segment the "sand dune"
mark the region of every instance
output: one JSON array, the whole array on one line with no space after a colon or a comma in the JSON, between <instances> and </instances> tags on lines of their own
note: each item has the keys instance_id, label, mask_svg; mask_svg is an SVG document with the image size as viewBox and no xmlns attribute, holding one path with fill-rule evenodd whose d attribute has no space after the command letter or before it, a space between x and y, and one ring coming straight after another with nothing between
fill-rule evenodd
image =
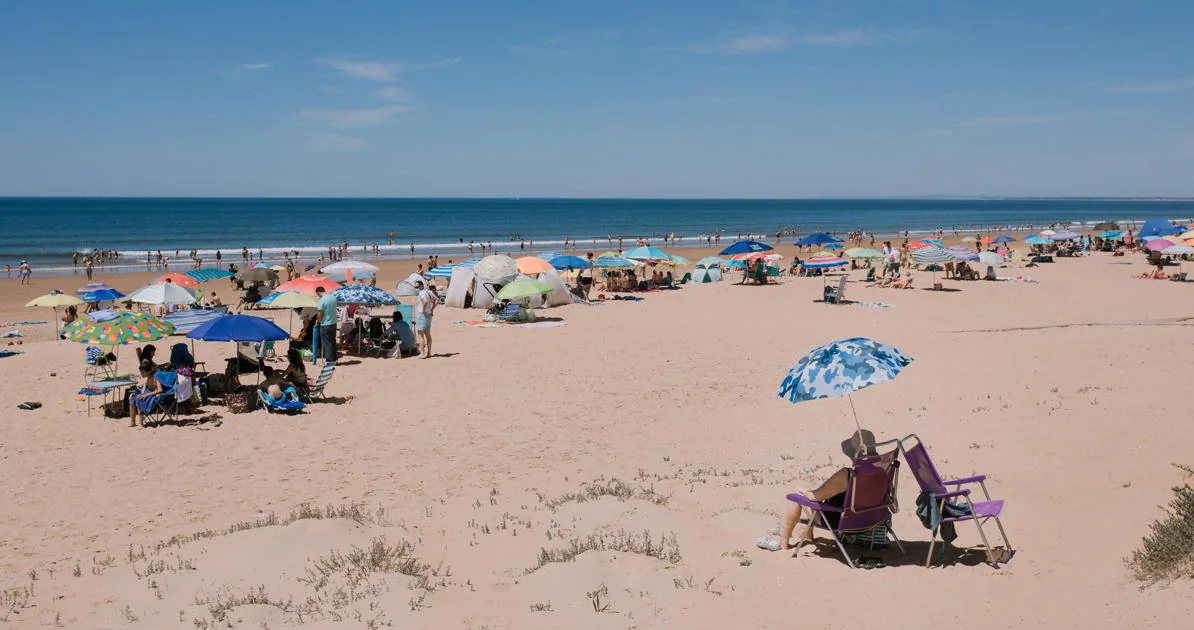
<instances>
[{"instance_id":1,"label":"sand dune","mask_svg":"<svg viewBox=\"0 0 1194 630\"><path fill-rule=\"evenodd\" d=\"M892 628L963 622L972 627L1184 627L1194 607L1190 583L1141 591L1122 564L1181 478L1171 462L1194 463L1194 442L1188 440L1192 286L1132 279L1144 266L1098 256L1029 269L1037 283L946 282L958 293L869 289L851 282L849 297L890 307L822 305L820 279L791 279L778 286L744 287L724 283L646 295L644 302L569 306L551 312L568 325L547 329L475 328L454 324L468 314L444 309L437 321L434 360L346 359L329 390L342 404L317 404L298 417L223 414L222 424L136 429L87 413L73 397L82 377L80 346L31 340L20 357L0 360L0 468L8 508L0 512L0 572L9 591L0 618L11 627L140 628L285 628L400 627L519 628L790 627L873 615ZM758 550L753 544L778 518L791 487L815 483L844 462L837 445L854 429L847 401L836 399L793 405L774 397L779 380L796 359L816 345L853 335L880 339L916 359L898 378L853 396L862 422L881 437L922 436L945 474L988 473L992 491L1009 502L1004 521L1018 554L998 571L966 549L949 553L942 568L922 568L929 536L914 514L915 481L904 475L894 525L910 554L886 551L883 570L850 570L829 543L793 554ZM198 344L198 358L214 365L231 350L223 344ZM979 542L973 527L962 526L958 544L967 549ZM14 409L24 399L44 403L36 412Z\"/></svg>"}]
</instances>

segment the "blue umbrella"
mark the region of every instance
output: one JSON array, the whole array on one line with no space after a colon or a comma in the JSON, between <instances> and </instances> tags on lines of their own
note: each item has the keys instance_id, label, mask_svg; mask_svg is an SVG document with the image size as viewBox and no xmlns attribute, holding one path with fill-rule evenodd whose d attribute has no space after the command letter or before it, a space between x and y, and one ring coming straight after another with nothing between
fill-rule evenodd
<instances>
[{"instance_id":1,"label":"blue umbrella","mask_svg":"<svg viewBox=\"0 0 1194 630\"><path fill-rule=\"evenodd\" d=\"M744 240L735 242L719 252L718 256L731 256L746 253L752 253L772 250L774 248L763 243L751 240Z\"/></svg>"},{"instance_id":2,"label":"blue umbrella","mask_svg":"<svg viewBox=\"0 0 1194 630\"><path fill-rule=\"evenodd\" d=\"M851 394L866 387L895 378L903 368L911 363L912 359L895 348L867 338L857 337L832 343L816 348L802 358L790 369L780 385L778 396L795 403L824 398L845 396L850 398L851 409L854 410ZM854 417L858 427L856 411Z\"/></svg>"},{"instance_id":3,"label":"blue umbrella","mask_svg":"<svg viewBox=\"0 0 1194 630\"><path fill-rule=\"evenodd\" d=\"M1106 231L1099 234L1099 237L1106 240L1116 240L1121 239L1123 235L1122 232L1116 231Z\"/></svg>"},{"instance_id":4,"label":"blue umbrella","mask_svg":"<svg viewBox=\"0 0 1194 630\"><path fill-rule=\"evenodd\" d=\"M1046 237L1037 235L1032 235L1024 239L1025 243L1033 245L1045 245L1051 243L1050 239Z\"/></svg>"},{"instance_id":5,"label":"blue umbrella","mask_svg":"<svg viewBox=\"0 0 1194 630\"><path fill-rule=\"evenodd\" d=\"M564 270L569 268L578 269L584 269L593 266L586 259L570 255L563 255L549 259L549 263L557 270Z\"/></svg>"},{"instance_id":6,"label":"blue umbrella","mask_svg":"<svg viewBox=\"0 0 1194 630\"><path fill-rule=\"evenodd\" d=\"M549 262L555 258L566 255L560 252L549 251L538 254L538 257L543 259L549 261Z\"/></svg>"},{"instance_id":7,"label":"blue umbrella","mask_svg":"<svg viewBox=\"0 0 1194 630\"><path fill-rule=\"evenodd\" d=\"M1005 243L1017 241L1014 237L1006 235L1002 235L993 239L993 243Z\"/></svg>"},{"instance_id":8,"label":"blue umbrella","mask_svg":"<svg viewBox=\"0 0 1194 630\"><path fill-rule=\"evenodd\" d=\"M181 272L185 275L201 283L230 277L234 275L231 271L215 268L202 268Z\"/></svg>"},{"instance_id":9,"label":"blue umbrella","mask_svg":"<svg viewBox=\"0 0 1194 630\"><path fill-rule=\"evenodd\" d=\"M746 262L738 260L728 260L723 263L725 266L738 269L744 269L748 266Z\"/></svg>"},{"instance_id":10,"label":"blue umbrella","mask_svg":"<svg viewBox=\"0 0 1194 630\"><path fill-rule=\"evenodd\" d=\"M289 337L288 333L269 320L259 317L244 315L229 315L222 317L216 318L199 325L186 335L188 338L205 341L260 342L270 340L283 340Z\"/></svg>"},{"instance_id":11,"label":"blue umbrella","mask_svg":"<svg viewBox=\"0 0 1194 630\"><path fill-rule=\"evenodd\" d=\"M199 326L209 321L219 318L227 316L226 314L220 311L204 309L186 309L173 312L162 317L162 320L173 324L175 328L175 334L185 334L190 332Z\"/></svg>"},{"instance_id":12,"label":"blue umbrella","mask_svg":"<svg viewBox=\"0 0 1194 630\"><path fill-rule=\"evenodd\" d=\"M799 240L794 244L798 246L811 245L820 245L830 243L837 243L843 240L826 233L814 233Z\"/></svg>"},{"instance_id":13,"label":"blue umbrella","mask_svg":"<svg viewBox=\"0 0 1194 630\"><path fill-rule=\"evenodd\" d=\"M101 289L87 292L81 295L81 299L85 302L100 302L114 300L124 297L126 295L114 289L109 288L107 289Z\"/></svg>"},{"instance_id":14,"label":"blue umbrella","mask_svg":"<svg viewBox=\"0 0 1194 630\"><path fill-rule=\"evenodd\" d=\"M613 258L597 258L594 264L599 267L631 267L636 266L634 262L625 258L611 257Z\"/></svg>"},{"instance_id":15,"label":"blue umbrella","mask_svg":"<svg viewBox=\"0 0 1194 630\"><path fill-rule=\"evenodd\" d=\"M621 258L636 260L653 261L665 261L671 259L671 255L658 248L652 247L639 247L626 251Z\"/></svg>"},{"instance_id":16,"label":"blue umbrella","mask_svg":"<svg viewBox=\"0 0 1194 630\"><path fill-rule=\"evenodd\" d=\"M348 304L389 305L395 305L399 303L398 299L389 293L375 286L353 284L336 289L332 293L339 303Z\"/></svg>"},{"instance_id":17,"label":"blue umbrella","mask_svg":"<svg viewBox=\"0 0 1194 630\"><path fill-rule=\"evenodd\" d=\"M831 250L837 250L844 249L844 244L836 243L825 244L824 249Z\"/></svg>"}]
</instances>

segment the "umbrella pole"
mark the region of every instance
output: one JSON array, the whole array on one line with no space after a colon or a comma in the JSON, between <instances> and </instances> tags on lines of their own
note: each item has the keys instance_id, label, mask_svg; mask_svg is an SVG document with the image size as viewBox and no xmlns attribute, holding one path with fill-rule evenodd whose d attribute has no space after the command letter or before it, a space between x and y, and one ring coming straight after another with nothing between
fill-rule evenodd
<instances>
[{"instance_id":1,"label":"umbrella pole","mask_svg":"<svg viewBox=\"0 0 1194 630\"><path fill-rule=\"evenodd\" d=\"M848 398L853 416L856 425L856 429L861 433L861 428L858 420L857 415L852 399L852 395L848 395Z\"/></svg>"}]
</instances>

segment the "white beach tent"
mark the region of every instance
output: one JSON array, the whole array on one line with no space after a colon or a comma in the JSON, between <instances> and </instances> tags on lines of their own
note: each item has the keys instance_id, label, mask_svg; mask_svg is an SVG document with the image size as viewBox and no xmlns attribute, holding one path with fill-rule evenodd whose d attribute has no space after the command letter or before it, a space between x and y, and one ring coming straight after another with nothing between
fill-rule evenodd
<instances>
[{"instance_id":1,"label":"white beach tent","mask_svg":"<svg viewBox=\"0 0 1194 630\"><path fill-rule=\"evenodd\" d=\"M532 308L552 307L573 303L571 293L563 280L554 269L538 274L537 279L552 287L552 292L542 296L533 297L529 301ZM527 276L519 275L517 279L532 279Z\"/></svg>"},{"instance_id":2,"label":"white beach tent","mask_svg":"<svg viewBox=\"0 0 1194 630\"><path fill-rule=\"evenodd\" d=\"M473 287L475 280L475 276L472 268L453 267L444 303L447 306L457 308L464 308L466 296L470 292L474 292L474 300L473 305L476 306L476 295Z\"/></svg>"},{"instance_id":3,"label":"white beach tent","mask_svg":"<svg viewBox=\"0 0 1194 630\"><path fill-rule=\"evenodd\" d=\"M395 296L415 296L418 292L414 285L415 282L424 282L426 285L426 279L422 276L416 273L412 273L405 279L397 284L395 292Z\"/></svg>"},{"instance_id":4,"label":"white beach tent","mask_svg":"<svg viewBox=\"0 0 1194 630\"><path fill-rule=\"evenodd\" d=\"M708 268L698 267L693 271L692 282L699 284L704 283L718 282L722 280L722 275L720 270L716 267Z\"/></svg>"}]
</instances>

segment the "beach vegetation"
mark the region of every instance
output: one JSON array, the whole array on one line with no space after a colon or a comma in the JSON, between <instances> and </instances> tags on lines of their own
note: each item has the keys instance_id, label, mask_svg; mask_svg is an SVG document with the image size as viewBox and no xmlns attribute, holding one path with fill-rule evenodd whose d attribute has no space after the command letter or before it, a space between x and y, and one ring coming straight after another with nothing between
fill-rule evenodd
<instances>
[{"instance_id":1,"label":"beach vegetation","mask_svg":"<svg viewBox=\"0 0 1194 630\"><path fill-rule=\"evenodd\" d=\"M540 494L539 499L548 509L555 511L561 506L570 502L583 503L600 499L604 497L613 497L621 501L630 500L644 500L656 505L665 506L670 499L670 495L663 495L656 492L653 487L633 486L615 477L608 480L596 480L583 484L578 492L567 493L553 499L549 499Z\"/></svg>"},{"instance_id":2,"label":"beach vegetation","mask_svg":"<svg viewBox=\"0 0 1194 630\"><path fill-rule=\"evenodd\" d=\"M572 537L565 546L552 549L541 548L537 565L524 572L529 574L549 564L573 561L582 554L589 551L614 551L639 554L659 559L674 564L681 560L681 553L675 532L662 535L657 541L648 529L639 534L622 529L610 532L602 532L591 534L584 538Z\"/></svg>"},{"instance_id":3,"label":"beach vegetation","mask_svg":"<svg viewBox=\"0 0 1194 630\"><path fill-rule=\"evenodd\" d=\"M281 518L273 511L255 519L238 522L226 528L210 529L183 535L176 535L154 547L153 552L159 552L166 548L223 536L243 531L272 526L286 526L298 521L308 519L344 519L351 520L359 524L388 525L385 512L382 508L372 511L357 503L333 505L329 504L322 508L304 503L291 510L289 515ZM134 554L130 548L130 558Z\"/></svg>"},{"instance_id":4,"label":"beach vegetation","mask_svg":"<svg viewBox=\"0 0 1194 630\"><path fill-rule=\"evenodd\" d=\"M1194 579L1194 490L1188 480L1194 476L1194 467L1175 464L1185 474L1186 482L1172 488L1173 497L1167 507L1163 508L1166 515L1150 524L1150 533L1144 537L1140 548L1134 551L1126 561L1135 579L1147 585L1170 581L1184 577Z\"/></svg>"}]
</instances>

